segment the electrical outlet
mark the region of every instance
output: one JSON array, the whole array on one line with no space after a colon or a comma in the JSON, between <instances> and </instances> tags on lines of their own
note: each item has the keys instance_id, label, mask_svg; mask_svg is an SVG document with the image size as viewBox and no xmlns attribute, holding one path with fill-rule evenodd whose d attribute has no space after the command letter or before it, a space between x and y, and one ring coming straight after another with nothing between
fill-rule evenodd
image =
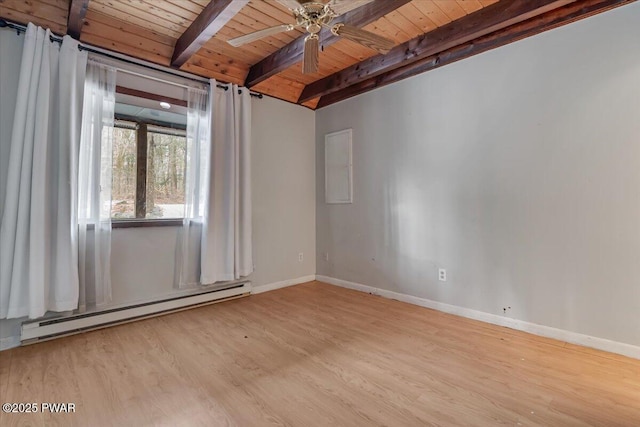
<instances>
[{"instance_id":1,"label":"electrical outlet","mask_svg":"<svg viewBox=\"0 0 640 427\"><path fill-rule=\"evenodd\" d=\"M303 252L300 252L298 255L298 260L299 262L303 262L304 258Z\"/></svg>"},{"instance_id":2,"label":"electrical outlet","mask_svg":"<svg viewBox=\"0 0 640 427\"><path fill-rule=\"evenodd\" d=\"M446 273L446 269L442 269L442 268L438 270L438 277L439 281L441 281L446 282L447 278Z\"/></svg>"},{"instance_id":3,"label":"electrical outlet","mask_svg":"<svg viewBox=\"0 0 640 427\"><path fill-rule=\"evenodd\" d=\"M329 254L330 253L326 252L324 254L324 259L327 263L329 260Z\"/></svg>"}]
</instances>

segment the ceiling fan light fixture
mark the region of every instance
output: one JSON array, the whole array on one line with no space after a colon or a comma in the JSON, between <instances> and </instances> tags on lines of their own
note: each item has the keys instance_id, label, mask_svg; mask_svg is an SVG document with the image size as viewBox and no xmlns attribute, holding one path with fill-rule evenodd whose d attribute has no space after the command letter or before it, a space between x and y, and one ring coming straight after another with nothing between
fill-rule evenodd
<instances>
[{"instance_id":1,"label":"ceiling fan light fixture","mask_svg":"<svg viewBox=\"0 0 640 427\"><path fill-rule=\"evenodd\" d=\"M330 30L333 35L336 36L340 36L339 32L341 27L345 26L344 25L343 23L339 23L334 25L333 25Z\"/></svg>"},{"instance_id":2,"label":"ceiling fan light fixture","mask_svg":"<svg viewBox=\"0 0 640 427\"><path fill-rule=\"evenodd\" d=\"M320 32L321 28L322 28L321 25L315 22L312 22L307 25L306 29L310 34L315 35Z\"/></svg>"},{"instance_id":3,"label":"ceiling fan light fixture","mask_svg":"<svg viewBox=\"0 0 640 427\"><path fill-rule=\"evenodd\" d=\"M374 0L331 0L326 3L315 0L308 1L300 0L275 0L290 10L296 22L295 24L283 24L273 27L260 30L228 40L228 43L236 48L250 42L285 31L290 31L296 28L303 27L308 34L304 40L302 72L306 74L318 72L319 36L323 27L329 29L333 35L345 38L385 54L395 45L394 41L390 40L371 32L353 26L340 23L330 26L333 19L350 11L373 1Z\"/></svg>"}]
</instances>

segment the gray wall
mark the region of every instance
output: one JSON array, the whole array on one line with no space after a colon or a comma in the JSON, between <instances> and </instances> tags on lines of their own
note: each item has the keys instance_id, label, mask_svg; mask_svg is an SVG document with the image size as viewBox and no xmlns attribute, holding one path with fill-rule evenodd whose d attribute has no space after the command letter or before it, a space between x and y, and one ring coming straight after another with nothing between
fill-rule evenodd
<instances>
[{"instance_id":1,"label":"gray wall","mask_svg":"<svg viewBox=\"0 0 640 427\"><path fill-rule=\"evenodd\" d=\"M530 38L319 110L316 117L317 270L319 274L500 315L504 306L512 307L508 315L517 319L636 345L640 342L640 6L636 3ZM350 205L324 204L324 134L347 128L354 128L354 203ZM447 268L448 281L437 281L437 268Z\"/></svg>"},{"instance_id":2,"label":"gray wall","mask_svg":"<svg viewBox=\"0 0 640 427\"><path fill-rule=\"evenodd\" d=\"M254 287L315 274L315 119L314 112L306 108L271 98L266 97L262 100L254 99L252 105L253 252L255 271L249 278ZM113 304L121 304L163 297L173 293L174 258L178 228L173 227L142 228L114 229L112 233L112 272ZM19 335L20 319L0 320L0 339ZM304 255L303 263L298 261L298 255L302 251Z\"/></svg>"},{"instance_id":3,"label":"gray wall","mask_svg":"<svg viewBox=\"0 0 640 427\"><path fill-rule=\"evenodd\" d=\"M251 277L254 287L315 274L316 269L315 198L315 113L303 107L270 98L266 98L253 103L253 147L252 151L253 209L253 251L255 270ZM303 262L298 261L298 255L303 252Z\"/></svg>"}]
</instances>

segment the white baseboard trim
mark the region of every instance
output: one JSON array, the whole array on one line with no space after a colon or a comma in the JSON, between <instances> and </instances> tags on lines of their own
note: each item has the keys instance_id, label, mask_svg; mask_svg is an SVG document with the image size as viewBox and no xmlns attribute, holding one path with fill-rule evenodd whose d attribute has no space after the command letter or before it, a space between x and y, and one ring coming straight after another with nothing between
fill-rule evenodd
<instances>
[{"instance_id":1,"label":"white baseboard trim","mask_svg":"<svg viewBox=\"0 0 640 427\"><path fill-rule=\"evenodd\" d=\"M286 287L300 284L316 280L316 275L309 275L307 276L303 276L298 278L285 280L264 285L260 286L253 286L251 294L257 294L278 289Z\"/></svg>"},{"instance_id":2,"label":"white baseboard trim","mask_svg":"<svg viewBox=\"0 0 640 427\"><path fill-rule=\"evenodd\" d=\"M560 329L537 324L462 307L448 304L427 299L378 288L321 275L317 275L316 280L337 286L368 293L436 310L443 312L460 316L533 334L566 342L635 358L640 360L640 346L633 345L600 338Z\"/></svg>"},{"instance_id":3,"label":"white baseboard trim","mask_svg":"<svg viewBox=\"0 0 640 427\"><path fill-rule=\"evenodd\" d=\"M20 336L9 336L11 337L0 338L0 351L6 350L20 346Z\"/></svg>"}]
</instances>

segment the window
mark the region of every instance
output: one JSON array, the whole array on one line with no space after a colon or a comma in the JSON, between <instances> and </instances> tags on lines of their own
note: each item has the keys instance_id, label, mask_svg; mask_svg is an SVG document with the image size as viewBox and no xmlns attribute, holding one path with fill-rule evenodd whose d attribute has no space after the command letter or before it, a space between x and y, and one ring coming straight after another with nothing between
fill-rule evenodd
<instances>
[{"instance_id":1,"label":"window","mask_svg":"<svg viewBox=\"0 0 640 427\"><path fill-rule=\"evenodd\" d=\"M129 122L116 121L113 136L113 155L112 160L113 164L112 179L112 194L111 217L114 219L135 218L136 182L137 154L136 147L136 125Z\"/></svg>"},{"instance_id":2,"label":"window","mask_svg":"<svg viewBox=\"0 0 640 427\"><path fill-rule=\"evenodd\" d=\"M180 219L184 216L186 151L186 114L151 109L147 107L116 102L116 117L113 142L112 194L111 217L115 220L129 220ZM148 101L138 103L148 105Z\"/></svg>"},{"instance_id":3,"label":"window","mask_svg":"<svg viewBox=\"0 0 640 427\"><path fill-rule=\"evenodd\" d=\"M179 131L153 126L147 126L147 142L148 146L147 157L146 213L146 218L182 218L184 214L185 188L185 170L186 136L184 131Z\"/></svg>"}]
</instances>

